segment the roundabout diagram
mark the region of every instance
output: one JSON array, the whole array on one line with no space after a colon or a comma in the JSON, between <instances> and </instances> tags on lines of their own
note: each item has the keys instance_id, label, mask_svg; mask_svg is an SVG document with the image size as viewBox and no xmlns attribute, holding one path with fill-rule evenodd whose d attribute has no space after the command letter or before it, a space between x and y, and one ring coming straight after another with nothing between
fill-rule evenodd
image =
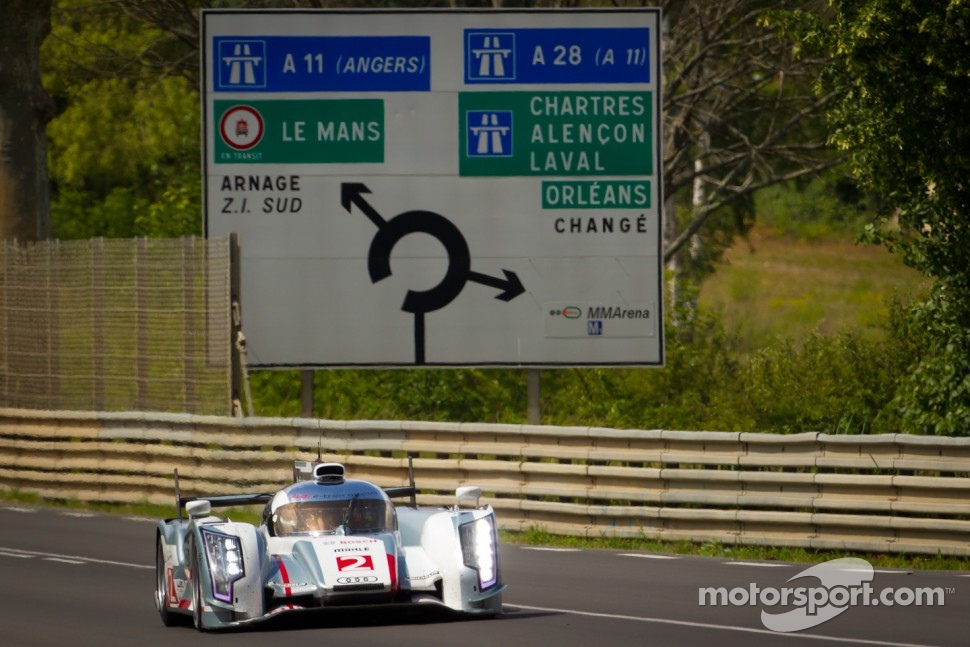
<instances>
[{"instance_id":1,"label":"roundabout diagram","mask_svg":"<svg viewBox=\"0 0 970 647\"><path fill-rule=\"evenodd\" d=\"M341 188L341 204L350 214L356 206L378 229L372 241L367 255L369 276L373 284L392 276L390 258L395 246L405 237L411 234L426 234L438 240L447 252L448 266L444 276L434 287L424 290L407 290L400 310L413 314L414 320L415 364L425 364L425 314L445 308L458 296L469 281L500 290L495 299L508 302L525 292L525 288L515 272L503 268L504 278L476 272L471 269L471 256L468 244L458 227L442 215L432 211L418 210L406 211L386 219L363 197L371 191L362 183L342 183Z\"/></svg>"}]
</instances>

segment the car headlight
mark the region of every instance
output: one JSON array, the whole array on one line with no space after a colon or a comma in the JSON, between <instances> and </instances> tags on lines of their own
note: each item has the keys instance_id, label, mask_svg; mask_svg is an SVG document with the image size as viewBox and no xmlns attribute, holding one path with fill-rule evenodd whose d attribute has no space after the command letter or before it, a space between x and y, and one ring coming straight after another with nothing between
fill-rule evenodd
<instances>
[{"instance_id":1,"label":"car headlight","mask_svg":"<svg viewBox=\"0 0 970 647\"><path fill-rule=\"evenodd\" d=\"M459 526L459 532L462 549L463 561L465 565L478 571L480 590L486 590L497 583L497 539L493 517L487 516Z\"/></svg>"},{"instance_id":2,"label":"car headlight","mask_svg":"<svg viewBox=\"0 0 970 647\"><path fill-rule=\"evenodd\" d=\"M217 599L231 603L233 583L245 575L241 546L239 538L203 529L202 534L212 586L213 596Z\"/></svg>"}]
</instances>

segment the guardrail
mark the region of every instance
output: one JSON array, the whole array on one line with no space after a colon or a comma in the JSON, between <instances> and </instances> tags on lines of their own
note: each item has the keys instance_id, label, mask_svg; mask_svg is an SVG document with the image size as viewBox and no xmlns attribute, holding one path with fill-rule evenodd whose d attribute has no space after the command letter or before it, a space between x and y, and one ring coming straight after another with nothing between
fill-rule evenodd
<instances>
[{"instance_id":1,"label":"guardrail","mask_svg":"<svg viewBox=\"0 0 970 647\"><path fill-rule=\"evenodd\" d=\"M901 435L850 436L809 433L793 435L434 422L243 418L173 414L52 412L0 408L0 490L20 490L48 498L94 502L171 504L174 500L173 469L178 467L183 493L193 495L276 490L290 481L294 458L313 459L321 448L324 460L344 462L350 475L390 487L406 484L408 455L413 457L420 504L450 504L455 487L468 483L479 484L505 530L526 530L534 526L558 535L643 537L682 541L796 546L840 550L970 555L970 439Z\"/></svg>"}]
</instances>

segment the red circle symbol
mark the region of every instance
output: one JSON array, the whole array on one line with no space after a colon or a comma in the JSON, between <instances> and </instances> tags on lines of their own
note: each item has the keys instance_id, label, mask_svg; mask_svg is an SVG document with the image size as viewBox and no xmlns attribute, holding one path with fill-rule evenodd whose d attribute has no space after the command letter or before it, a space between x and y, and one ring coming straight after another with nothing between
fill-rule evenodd
<instances>
[{"instance_id":1,"label":"red circle symbol","mask_svg":"<svg viewBox=\"0 0 970 647\"><path fill-rule=\"evenodd\" d=\"M262 138L265 131L263 118L258 111L249 106L241 105L227 109L220 120L220 133L224 143L237 150L247 150L257 145Z\"/></svg>"}]
</instances>

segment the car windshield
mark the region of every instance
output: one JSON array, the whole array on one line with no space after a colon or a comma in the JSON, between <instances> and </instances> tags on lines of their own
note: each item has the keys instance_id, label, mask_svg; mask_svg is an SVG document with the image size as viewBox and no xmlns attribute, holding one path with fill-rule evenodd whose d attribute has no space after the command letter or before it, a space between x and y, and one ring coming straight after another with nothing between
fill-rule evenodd
<instances>
[{"instance_id":1,"label":"car windshield","mask_svg":"<svg viewBox=\"0 0 970 647\"><path fill-rule=\"evenodd\" d=\"M341 525L346 525L347 532L376 532L393 530L393 509L384 500L355 497L350 499L319 501L303 501L285 504L279 507L273 515L273 533L278 536L300 535L335 532Z\"/></svg>"}]
</instances>

